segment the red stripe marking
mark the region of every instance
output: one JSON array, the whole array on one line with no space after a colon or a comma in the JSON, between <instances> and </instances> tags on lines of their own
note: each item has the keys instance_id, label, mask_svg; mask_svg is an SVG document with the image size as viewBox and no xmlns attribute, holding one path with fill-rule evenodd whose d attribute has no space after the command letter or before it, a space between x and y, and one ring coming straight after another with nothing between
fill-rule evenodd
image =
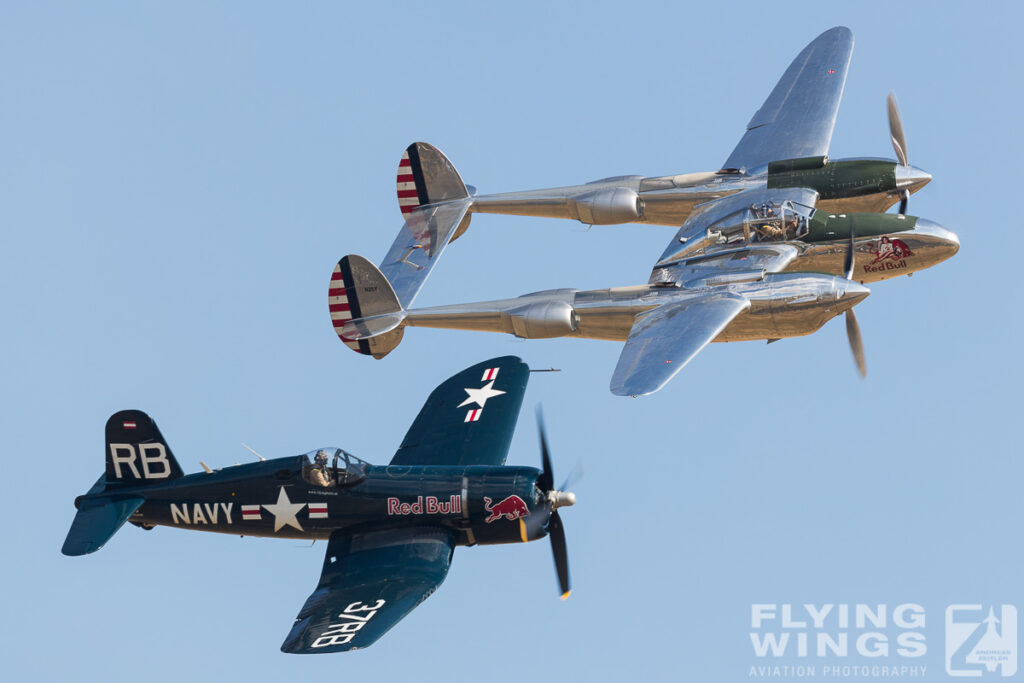
<instances>
[{"instance_id":1,"label":"red stripe marking","mask_svg":"<svg viewBox=\"0 0 1024 683\"><path fill-rule=\"evenodd\" d=\"M339 271L341 270L337 270L332 273L331 281L339 280L343 280L343 274Z\"/></svg>"},{"instance_id":2,"label":"red stripe marking","mask_svg":"<svg viewBox=\"0 0 1024 683\"><path fill-rule=\"evenodd\" d=\"M415 182L415 177L410 174L399 174L396 178L396 182L402 183L403 182Z\"/></svg>"},{"instance_id":3,"label":"red stripe marking","mask_svg":"<svg viewBox=\"0 0 1024 683\"><path fill-rule=\"evenodd\" d=\"M409 205L407 206L401 206L400 208L402 213L405 214L410 212L419 207L415 205Z\"/></svg>"},{"instance_id":4,"label":"red stripe marking","mask_svg":"<svg viewBox=\"0 0 1024 683\"><path fill-rule=\"evenodd\" d=\"M400 198L415 198L419 196L417 190L398 190L396 195Z\"/></svg>"},{"instance_id":5,"label":"red stripe marking","mask_svg":"<svg viewBox=\"0 0 1024 683\"><path fill-rule=\"evenodd\" d=\"M351 307L347 304L333 304L329 305L330 312L345 311L349 311Z\"/></svg>"},{"instance_id":6,"label":"red stripe marking","mask_svg":"<svg viewBox=\"0 0 1024 683\"><path fill-rule=\"evenodd\" d=\"M345 288L329 288L329 296L345 296L346 290Z\"/></svg>"},{"instance_id":7,"label":"red stripe marking","mask_svg":"<svg viewBox=\"0 0 1024 683\"><path fill-rule=\"evenodd\" d=\"M402 158L400 161L400 167L411 167L411 160L408 158Z\"/></svg>"}]
</instances>

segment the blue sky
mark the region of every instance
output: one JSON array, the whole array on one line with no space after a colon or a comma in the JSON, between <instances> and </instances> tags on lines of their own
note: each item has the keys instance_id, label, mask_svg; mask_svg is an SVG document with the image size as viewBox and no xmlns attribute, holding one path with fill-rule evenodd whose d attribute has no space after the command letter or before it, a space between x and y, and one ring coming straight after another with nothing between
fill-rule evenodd
<instances>
[{"instance_id":1,"label":"blue sky","mask_svg":"<svg viewBox=\"0 0 1024 683\"><path fill-rule=\"evenodd\" d=\"M749 680L750 666L798 662L755 658L750 640L752 604L920 604L926 611L927 654L910 662L942 680L945 606L955 603L1024 604L1020 453L1021 319L1016 313L1020 122L1019 10L996 4L937 8L933 3L639 4L596 2L420 5L217 3L2 4L1 32L0 285L5 296L0 422L7 481L1 509L7 522L2 657L9 680L243 680L318 679L503 681L538 675L605 680ZM868 380L858 380L840 320L805 339L710 346L662 392L638 401L613 397L607 388L621 345L587 340L523 341L500 335L417 329L383 362L355 355L335 339L325 307L331 267L346 252L381 258L401 224L392 181L401 151L413 140L427 140L446 152L468 182L487 192L567 184L627 173L653 175L718 169L791 58L820 32L839 23L852 27L857 41L830 155L891 157L883 99L895 89L902 109L911 160L936 178L909 206L958 233L963 247L955 259L912 277L877 283L858 311L868 359ZM271 458L335 444L373 462L387 462L430 389L465 366L508 352L563 372L533 376L525 406L543 402L558 475L583 462L578 505L564 513L576 592L560 603L548 544L459 549L443 588L375 646L349 655L294 657L277 650L317 578L325 545L126 527L97 555L67 559L58 552L74 513L72 502L102 471L104 420L117 409L138 408L153 414L186 471L250 460L242 440ZM449 249L417 301L423 306L502 297L556 287L590 288L643 283L674 228L636 225L595 228L554 220L476 215L469 232ZM525 409L508 462L533 465L539 461L533 417Z\"/></svg>"}]
</instances>

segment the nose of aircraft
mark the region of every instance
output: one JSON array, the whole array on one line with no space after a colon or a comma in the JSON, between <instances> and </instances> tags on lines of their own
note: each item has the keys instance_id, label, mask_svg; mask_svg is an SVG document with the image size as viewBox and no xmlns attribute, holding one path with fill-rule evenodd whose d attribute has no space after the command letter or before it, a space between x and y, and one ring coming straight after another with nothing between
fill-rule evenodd
<instances>
[{"instance_id":1,"label":"nose of aircraft","mask_svg":"<svg viewBox=\"0 0 1024 683\"><path fill-rule=\"evenodd\" d=\"M856 305L866 298L870 293L869 289L860 283L842 278L837 278L835 294L836 298L836 303L840 306L841 310L846 310Z\"/></svg>"},{"instance_id":2,"label":"nose of aircraft","mask_svg":"<svg viewBox=\"0 0 1024 683\"><path fill-rule=\"evenodd\" d=\"M933 221L922 218L918 218L915 225L915 231L929 235L933 244L929 245L932 249L939 248L943 251L941 260L949 258L958 252L960 245L958 236L953 232Z\"/></svg>"},{"instance_id":3,"label":"nose of aircraft","mask_svg":"<svg viewBox=\"0 0 1024 683\"><path fill-rule=\"evenodd\" d=\"M901 191L908 190L913 193L920 189L932 179L932 175L921 169L914 166L897 164L894 171L897 190Z\"/></svg>"}]
</instances>

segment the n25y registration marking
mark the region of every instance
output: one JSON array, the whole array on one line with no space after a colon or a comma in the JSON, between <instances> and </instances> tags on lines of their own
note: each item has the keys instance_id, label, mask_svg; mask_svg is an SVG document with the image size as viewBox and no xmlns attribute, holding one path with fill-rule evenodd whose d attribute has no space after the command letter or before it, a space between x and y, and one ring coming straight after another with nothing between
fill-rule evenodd
<instances>
[{"instance_id":1,"label":"n25y registration marking","mask_svg":"<svg viewBox=\"0 0 1024 683\"><path fill-rule=\"evenodd\" d=\"M374 605L369 606L359 602L355 602L348 605L343 612L337 614L337 618L345 620L340 623L333 623L312 643L311 647L324 647L349 643L355 636L369 621L385 603L385 599L378 599ZM359 615L358 612L368 612L364 615Z\"/></svg>"}]
</instances>

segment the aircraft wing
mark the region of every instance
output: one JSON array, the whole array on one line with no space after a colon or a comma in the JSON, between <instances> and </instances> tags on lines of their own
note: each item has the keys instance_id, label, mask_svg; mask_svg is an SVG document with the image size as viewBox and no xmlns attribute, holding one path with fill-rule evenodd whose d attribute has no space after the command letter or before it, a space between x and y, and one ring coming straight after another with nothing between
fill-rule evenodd
<instances>
[{"instance_id":1,"label":"aircraft wing","mask_svg":"<svg viewBox=\"0 0 1024 683\"><path fill-rule=\"evenodd\" d=\"M459 466L504 464L523 399L529 375L529 367L517 356L505 356L484 361L464 370L445 381L432 392L410 428L390 464L395 465L446 465Z\"/></svg>"},{"instance_id":2,"label":"aircraft wing","mask_svg":"<svg viewBox=\"0 0 1024 683\"><path fill-rule=\"evenodd\" d=\"M380 269L391 284L403 308L408 308L423 285L459 226L463 223L472 202L471 197L442 203L420 206L406 213L406 221L380 265Z\"/></svg>"},{"instance_id":3,"label":"aircraft wing","mask_svg":"<svg viewBox=\"0 0 1024 683\"><path fill-rule=\"evenodd\" d=\"M331 653L363 648L372 644L436 590L444 580L449 569L454 543L452 532L434 527L415 527L366 532L351 532L340 528L331 535L319 583L302 608L281 648L283 652L299 654Z\"/></svg>"},{"instance_id":4,"label":"aircraft wing","mask_svg":"<svg viewBox=\"0 0 1024 683\"><path fill-rule=\"evenodd\" d=\"M827 155L851 57L854 41L852 32L847 27L835 27L823 33L814 40L796 57L763 104L747 125L747 131L724 165L726 169L751 169L774 161Z\"/></svg>"},{"instance_id":5,"label":"aircraft wing","mask_svg":"<svg viewBox=\"0 0 1024 683\"><path fill-rule=\"evenodd\" d=\"M719 292L682 301L670 302L639 315L632 328L613 375L610 388L613 394L624 396L638 396L652 393L660 389L709 343L723 331L734 318L750 306L749 300L733 293Z\"/></svg>"}]
</instances>

